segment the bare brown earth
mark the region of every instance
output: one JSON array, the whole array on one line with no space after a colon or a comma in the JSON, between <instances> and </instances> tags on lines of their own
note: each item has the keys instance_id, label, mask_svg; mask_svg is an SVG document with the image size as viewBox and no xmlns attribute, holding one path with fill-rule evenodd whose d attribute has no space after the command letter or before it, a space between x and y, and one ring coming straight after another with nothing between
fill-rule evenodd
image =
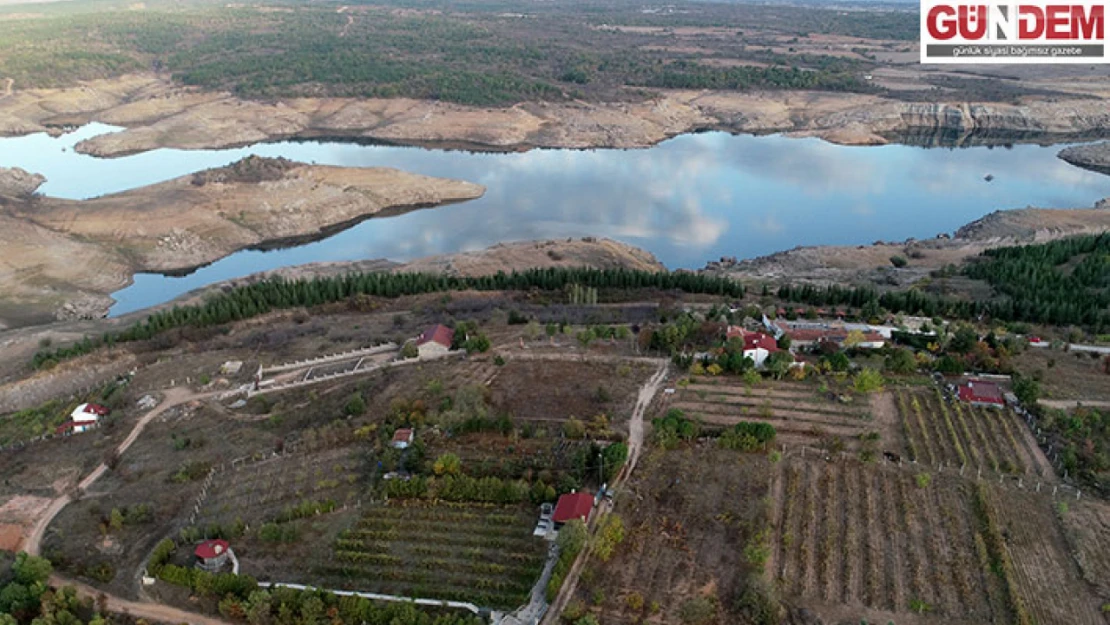
<instances>
[{"instance_id":1,"label":"bare brown earth","mask_svg":"<svg viewBox=\"0 0 1110 625\"><path fill-rule=\"evenodd\" d=\"M441 102L394 99L297 98L265 102L242 100L227 93L203 92L174 85L164 77L142 74L86 82L71 88L17 90L0 102L0 135L19 135L94 121L124 126L126 131L92 138L76 146L78 151L99 156L118 156L163 147L192 149L221 148L292 137L341 137L415 144L456 144L500 149L618 147L646 147L678 134L706 128L750 133L787 132L817 136L842 144L879 144L898 134L925 137L943 131L950 142L979 132L1066 135L1089 133L1110 125L1110 110L1090 95L1049 99L1027 98L1019 103L910 103L872 95L813 92L769 92L664 91L643 102L563 103L525 103L503 108L479 108Z\"/></svg>"},{"instance_id":2,"label":"bare brown earth","mask_svg":"<svg viewBox=\"0 0 1110 625\"><path fill-rule=\"evenodd\" d=\"M0 248L5 251L0 263L0 328L59 318L102 316L111 302L108 294L129 284L133 272L183 270L210 263L237 250L312 238L387 210L392 212L481 197L485 189L473 183L420 176L386 168L364 169L313 166L291 163L267 170L265 163L281 163L258 158L238 163L227 170L215 170L117 194L79 201L43 198L0 200Z\"/></svg>"},{"instance_id":3,"label":"bare brown earth","mask_svg":"<svg viewBox=\"0 0 1110 625\"><path fill-rule=\"evenodd\" d=\"M1043 209L1033 208L997 211L962 227L952 235L943 233L932 239L911 239L901 242L876 242L871 245L847 246L816 246L800 247L753 259L737 261L730 259L710 262L703 271L744 279L777 280L782 279L820 284L849 284L863 282L895 286L912 284L927 278L930 272L950 264L957 264L988 249L1002 246L1044 242L1073 235L1104 232L1110 228L1110 210L1102 200L1095 209ZM908 261L906 267L895 269L889 259L900 255Z\"/></svg>"}]
</instances>

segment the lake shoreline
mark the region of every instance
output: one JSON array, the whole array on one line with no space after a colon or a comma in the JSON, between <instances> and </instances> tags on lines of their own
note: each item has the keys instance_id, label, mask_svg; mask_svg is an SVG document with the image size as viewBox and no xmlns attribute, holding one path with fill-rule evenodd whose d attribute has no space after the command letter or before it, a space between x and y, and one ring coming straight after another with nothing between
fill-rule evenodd
<instances>
[{"instance_id":1,"label":"lake shoreline","mask_svg":"<svg viewBox=\"0 0 1110 625\"><path fill-rule=\"evenodd\" d=\"M67 200L22 193L4 198L0 188L0 249L4 250L5 265L0 273L0 325L19 326L54 319L104 317L115 300L110 295L130 285L138 273L184 274L244 250L288 246L326 237L377 215L395 215L428 207L480 198L486 190L480 184L419 175L388 168L351 168L307 165L283 159L249 157L226 167L210 169L151 185L83 200Z\"/></svg>"},{"instance_id":2,"label":"lake shoreline","mask_svg":"<svg viewBox=\"0 0 1110 625\"><path fill-rule=\"evenodd\" d=\"M762 91L740 92L661 90L653 99L636 102L525 102L501 108L480 108L436 101L403 99L293 98L268 101L239 99L231 94L184 88L157 74L139 74L85 82L70 88L17 90L0 102L0 136L21 136L98 122L123 127L123 131L91 138L77 145L78 152L105 158L126 156L160 148L224 149L264 142L333 138L417 147L511 152L535 149L647 148L679 135L707 131L760 135L776 133L815 137L840 145L883 145L894 142L934 146L1001 145L1020 142L1059 143L1106 137L1110 129L1110 114L1100 100L1084 97L1043 99L1027 98L1021 103L907 102L870 94L797 91Z\"/></svg>"}]
</instances>

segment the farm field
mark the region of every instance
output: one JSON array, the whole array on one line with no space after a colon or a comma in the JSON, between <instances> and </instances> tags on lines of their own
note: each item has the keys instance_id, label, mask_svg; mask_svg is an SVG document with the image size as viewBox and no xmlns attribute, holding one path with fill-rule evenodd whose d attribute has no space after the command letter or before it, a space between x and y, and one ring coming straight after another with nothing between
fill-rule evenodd
<instances>
[{"instance_id":1,"label":"farm field","mask_svg":"<svg viewBox=\"0 0 1110 625\"><path fill-rule=\"evenodd\" d=\"M905 433L907 457L932 467L942 463L956 467L966 465L973 469L1017 475L1035 475L1047 480L1055 479L1051 466L1038 447L1028 427L1017 414L1008 408L1000 410L972 406L962 402L945 400L939 391L917 392L897 390L895 394L899 418Z\"/></svg>"},{"instance_id":2,"label":"farm field","mask_svg":"<svg viewBox=\"0 0 1110 625\"><path fill-rule=\"evenodd\" d=\"M1100 601L1088 591L1073 560L1048 495L1003 488L950 474L930 476L924 484L913 471L892 466L795 458L783 461L771 487L776 506L772 516L776 529L768 571L786 597L828 618L866 619L870 622L988 623L1097 624L1105 622L1099 612ZM1082 543L1094 559L1105 557L1098 543L1085 536ZM1105 571L1092 574L1093 578L1105 577Z\"/></svg>"},{"instance_id":3,"label":"farm field","mask_svg":"<svg viewBox=\"0 0 1110 625\"><path fill-rule=\"evenodd\" d=\"M773 525L778 528L769 565L769 575L779 583L785 595L805 601L805 605L845 606L876 611L898 622L896 616L927 607L938 623L965 623L1006 622L1003 609L995 600L999 592L976 558L975 531L966 484L936 480L926 488L919 488L911 472L854 462L828 462L795 458L783 462L773 488L777 504Z\"/></svg>"},{"instance_id":4,"label":"farm field","mask_svg":"<svg viewBox=\"0 0 1110 625\"><path fill-rule=\"evenodd\" d=\"M589 448L590 442L586 440L572 440L560 436L560 430L541 427L536 428L531 438L505 436L497 432L481 432L461 435L450 438L431 435L426 436L427 456L435 458L445 453L455 454L472 477L490 476L517 479L537 477L548 484L558 484L560 477L574 472L573 460L582 448Z\"/></svg>"},{"instance_id":5,"label":"farm field","mask_svg":"<svg viewBox=\"0 0 1110 625\"><path fill-rule=\"evenodd\" d=\"M1085 502L1068 501L1069 510L1062 515L1065 532L1072 552L1085 580L1097 592L1104 603L1110 603L1110 552L1110 505L1103 501L1089 500Z\"/></svg>"},{"instance_id":6,"label":"farm field","mask_svg":"<svg viewBox=\"0 0 1110 625\"><path fill-rule=\"evenodd\" d=\"M1110 401L1110 385L1103 370L1102 356L1097 354L1093 358L1091 353L1072 352L1043 348L1028 348L1019 357L1014 359L1014 365L1022 374L1030 377L1040 376L1046 399L1098 401Z\"/></svg>"},{"instance_id":7,"label":"farm field","mask_svg":"<svg viewBox=\"0 0 1110 625\"><path fill-rule=\"evenodd\" d=\"M514 419L558 424L573 416L587 421L599 414L607 414L614 425L625 423L632 411L640 386L656 371L654 366L640 362L627 363L556 360L514 360L510 354L507 362L496 374L489 385L492 405L495 410L512 415Z\"/></svg>"},{"instance_id":8,"label":"farm field","mask_svg":"<svg viewBox=\"0 0 1110 625\"><path fill-rule=\"evenodd\" d=\"M838 400L836 394L820 393L816 386L786 382L762 382L751 387L738 378L694 377L689 385L677 389L670 406L680 409L689 417L699 420L706 426L729 426L741 421L757 420L769 423L777 430L777 442L789 445L827 445L832 438L838 441L837 445L849 450L859 449L860 435L878 431L882 447L898 449L902 444L890 438L898 435L897 428L888 427L882 412L872 410L872 403L879 400L853 396L847 403Z\"/></svg>"},{"instance_id":9,"label":"farm field","mask_svg":"<svg viewBox=\"0 0 1110 625\"><path fill-rule=\"evenodd\" d=\"M366 507L354 526L339 533L329 553L313 570L314 582L328 587L470 602L483 607L513 609L526 602L544 564L549 542L531 535L537 514L530 505L513 507L475 504L456 504L407 501Z\"/></svg>"},{"instance_id":10,"label":"farm field","mask_svg":"<svg viewBox=\"0 0 1110 625\"><path fill-rule=\"evenodd\" d=\"M216 473L197 519L197 526L204 527L215 524L222 526L241 521L253 525L279 519L291 521L296 507L308 504L319 504L335 507L353 506L358 502L365 485L361 464L354 449L347 447L308 454L296 453L226 469Z\"/></svg>"},{"instance_id":11,"label":"farm field","mask_svg":"<svg viewBox=\"0 0 1110 625\"><path fill-rule=\"evenodd\" d=\"M1031 497L1019 492L989 489L985 499L990 512L995 515L1012 563L1013 575L1031 622L1043 625L1098 625L1106 623L1106 614L1101 609L1103 602L1093 595L1082 577L1081 570L1069 553L1067 542L1050 499L1043 497ZM1084 541L1085 548L1098 552L1107 549L1104 541ZM1110 569L1103 568L1096 577L1105 588ZM1075 502L1060 499L1066 504Z\"/></svg>"},{"instance_id":12,"label":"farm field","mask_svg":"<svg viewBox=\"0 0 1110 625\"><path fill-rule=\"evenodd\" d=\"M745 549L766 521L764 501L768 487L771 463L764 456L738 453L705 443L668 451L654 449L642 457L634 474L618 493L615 511L623 520L626 536L607 563L593 558L578 585L575 603L595 613L599 621L608 625L645 622L682 623L681 613L686 603L694 599L717 601L724 611L730 610L747 586L749 576L757 570L745 557ZM720 623L737 622L730 614L720 614Z\"/></svg>"}]
</instances>

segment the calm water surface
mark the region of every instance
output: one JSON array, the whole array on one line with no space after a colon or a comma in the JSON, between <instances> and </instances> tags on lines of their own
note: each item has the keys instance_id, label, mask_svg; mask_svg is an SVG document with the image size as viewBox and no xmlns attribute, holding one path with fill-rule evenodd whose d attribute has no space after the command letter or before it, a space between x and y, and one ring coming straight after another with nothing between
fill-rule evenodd
<instances>
[{"instance_id":1,"label":"calm water surface","mask_svg":"<svg viewBox=\"0 0 1110 625\"><path fill-rule=\"evenodd\" d=\"M65 198L85 198L125 190L231 162L252 154L341 166L388 166L423 174L469 180L488 187L480 200L368 221L319 242L283 250L239 252L185 277L138 274L133 285L114 294L118 302L111 313L120 314L162 302L205 284L291 264L371 258L402 261L427 255L480 249L501 241L594 235L615 238L649 250L670 268L695 268L720 256L753 257L800 245L855 244L935 236L998 209L1025 207L1085 207L1110 194L1110 178L1068 165L1054 156L1062 146L1021 145L1010 148L927 149L907 146L859 147L834 146L816 139L739 136L715 133L682 136L645 150L536 150L525 153L490 154L339 143L272 143L231 150L189 151L163 149L116 159L99 159L74 153L71 146L85 138L116 129L95 123L56 139L43 134L0 140L0 167L21 167L48 177L42 193Z\"/></svg>"}]
</instances>

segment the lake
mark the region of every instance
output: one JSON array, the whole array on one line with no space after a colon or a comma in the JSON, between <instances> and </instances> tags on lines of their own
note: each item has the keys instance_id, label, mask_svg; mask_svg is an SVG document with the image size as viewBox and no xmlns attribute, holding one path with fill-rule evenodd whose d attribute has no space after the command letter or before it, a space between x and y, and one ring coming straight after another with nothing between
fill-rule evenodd
<instances>
[{"instance_id":1,"label":"lake","mask_svg":"<svg viewBox=\"0 0 1110 625\"><path fill-rule=\"evenodd\" d=\"M282 250L239 252L182 278L140 273L132 285L112 295L119 301L111 310L113 316L158 304L205 284L282 266L312 262L380 258L403 261L423 256L480 249L502 241L583 236L611 237L649 250L670 268L697 268L720 256L753 257L801 245L855 244L929 237L949 231L995 210L1025 207L1087 207L1110 194L1110 178L1068 165L1054 156L1063 146L1016 145L1012 147L924 148L906 146L844 147L814 139L710 133L680 136L645 150L535 150L523 153L482 153L332 142L281 142L228 150L190 151L163 149L115 159L100 159L75 153L71 147L83 139L116 129L94 123L57 138L43 134L0 139L0 165L44 174L49 181L39 190L47 195L78 199L116 192L227 164L251 154L338 166L387 166L422 174L471 180L488 188L480 200L366 221L320 241Z\"/></svg>"}]
</instances>

